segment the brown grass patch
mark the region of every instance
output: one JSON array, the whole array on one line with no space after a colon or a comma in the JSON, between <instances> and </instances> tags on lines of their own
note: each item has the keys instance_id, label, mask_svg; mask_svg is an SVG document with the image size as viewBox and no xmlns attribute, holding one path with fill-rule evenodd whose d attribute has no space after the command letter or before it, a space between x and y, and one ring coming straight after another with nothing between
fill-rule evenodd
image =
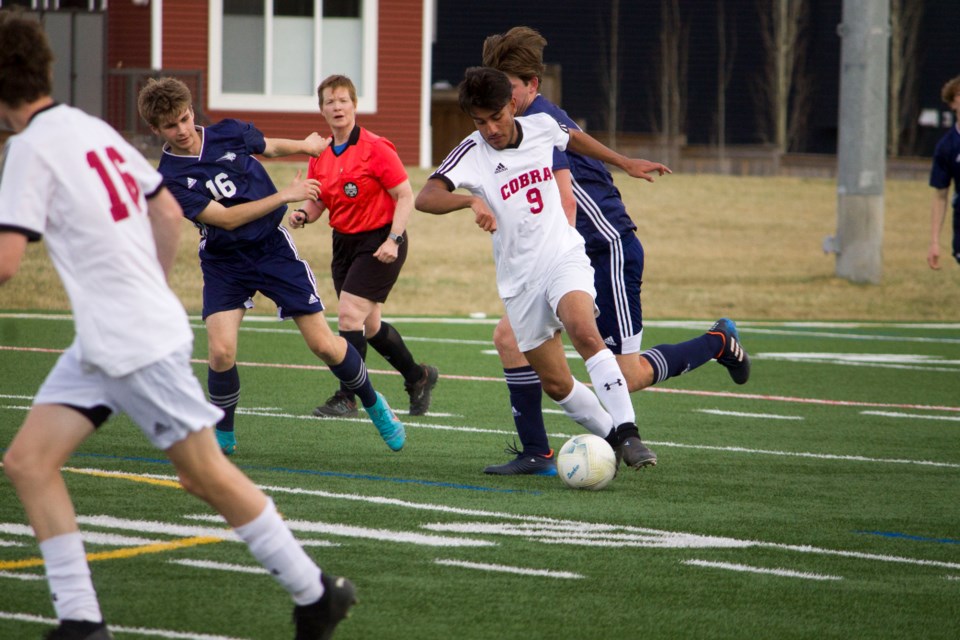
<instances>
[{"instance_id":1,"label":"brown grass patch","mask_svg":"<svg viewBox=\"0 0 960 640\"><path fill-rule=\"evenodd\" d=\"M836 231L836 184L833 180L780 177L737 177L674 174L648 184L618 174L616 178L646 251L643 315L649 318L711 318L727 315L740 319L956 321L960 304L960 269L946 254L942 270L932 271L925 265L932 191L923 181L887 181L886 190L882 285L859 285L834 277L835 257L821 252L822 240ZM473 312L500 315L489 237L475 226L469 210L441 216L415 212L409 227L410 254L399 283L386 304L386 314L463 315ZM63 310L70 306L42 246L31 245L18 277L0 289L0 307L7 309ZM336 301L329 277L330 230L324 221L293 233L301 254L313 267L330 314L335 315ZM197 231L185 221L179 258L172 279L173 287L191 314L201 309L201 280L196 251ZM302 164L273 162L267 165L278 184L285 184ZM419 190L430 171L410 170L414 191ZM275 307L268 299L257 299L256 313L275 314ZM947 253L945 228L943 253Z\"/></svg>"}]
</instances>

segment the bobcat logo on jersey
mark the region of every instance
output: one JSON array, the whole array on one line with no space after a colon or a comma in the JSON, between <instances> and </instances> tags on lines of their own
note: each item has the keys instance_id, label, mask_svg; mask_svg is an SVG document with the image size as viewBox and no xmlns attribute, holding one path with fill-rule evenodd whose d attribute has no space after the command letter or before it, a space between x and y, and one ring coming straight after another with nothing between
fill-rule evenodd
<instances>
[{"instance_id":1,"label":"bobcat logo on jersey","mask_svg":"<svg viewBox=\"0 0 960 640\"><path fill-rule=\"evenodd\" d=\"M350 198L354 198L358 195L359 191L358 187L355 183L351 182L347 182L343 187L343 191L346 196Z\"/></svg>"},{"instance_id":2,"label":"bobcat logo on jersey","mask_svg":"<svg viewBox=\"0 0 960 640\"><path fill-rule=\"evenodd\" d=\"M237 155L233 152L225 152L221 157L217 159L217 162L225 161L230 162L235 162Z\"/></svg>"}]
</instances>

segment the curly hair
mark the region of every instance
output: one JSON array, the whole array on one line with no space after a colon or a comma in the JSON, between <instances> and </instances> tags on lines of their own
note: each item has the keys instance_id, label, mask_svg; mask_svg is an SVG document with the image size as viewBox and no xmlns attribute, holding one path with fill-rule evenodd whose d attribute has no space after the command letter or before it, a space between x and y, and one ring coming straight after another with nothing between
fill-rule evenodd
<instances>
[{"instance_id":1,"label":"curly hair","mask_svg":"<svg viewBox=\"0 0 960 640\"><path fill-rule=\"evenodd\" d=\"M960 76L956 76L947 81L943 86L941 90L941 97L944 103L951 105L957 94L960 93Z\"/></svg>"},{"instance_id":2,"label":"curly hair","mask_svg":"<svg viewBox=\"0 0 960 640\"><path fill-rule=\"evenodd\" d=\"M475 109L498 111L508 104L512 98L512 88L509 78L501 71L488 67L470 67L465 72L465 77L458 87L459 107L470 116Z\"/></svg>"},{"instance_id":3,"label":"curly hair","mask_svg":"<svg viewBox=\"0 0 960 640\"><path fill-rule=\"evenodd\" d=\"M178 118L184 111L192 106L192 95L186 84L177 78L169 77L150 78L140 91L138 97L138 113L148 126L159 129L160 121Z\"/></svg>"},{"instance_id":4,"label":"curly hair","mask_svg":"<svg viewBox=\"0 0 960 640\"><path fill-rule=\"evenodd\" d=\"M40 23L23 16L21 11L0 11L0 101L15 108L50 95L52 91L52 66L54 58L48 39Z\"/></svg>"},{"instance_id":5,"label":"curly hair","mask_svg":"<svg viewBox=\"0 0 960 640\"><path fill-rule=\"evenodd\" d=\"M537 31L527 26L517 26L504 33L488 36L483 43L482 64L519 78L526 84L534 77L541 79L544 72L543 51L548 41Z\"/></svg>"}]
</instances>

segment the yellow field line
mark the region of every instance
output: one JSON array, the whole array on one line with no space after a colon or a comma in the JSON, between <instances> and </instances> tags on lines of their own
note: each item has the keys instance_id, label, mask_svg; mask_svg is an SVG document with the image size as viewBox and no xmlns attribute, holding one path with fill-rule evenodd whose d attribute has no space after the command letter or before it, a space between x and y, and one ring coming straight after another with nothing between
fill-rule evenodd
<instances>
[{"instance_id":1,"label":"yellow field line","mask_svg":"<svg viewBox=\"0 0 960 640\"><path fill-rule=\"evenodd\" d=\"M109 551L87 554L87 561L109 560L134 557L139 555L157 553L205 544L222 542L223 538L208 536L198 536L171 541ZM30 558L24 560L0 562L0 570L17 569L40 566L44 565L43 558Z\"/></svg>"},{"instance_id":2,"label":"yellow field line","mask_svg":"<svg viewBox=\"0 0 960 640\"><path fill-rule=\"evenodd\" d=\"M175 480L171 480L147 477L135 474L119 472L112 472L89 469L83 469L64 467L63 471L73 473L98 477L109 478L123 479L131 481L179 489L182 489L181 484Z\"/></svg>"}]
</instances>

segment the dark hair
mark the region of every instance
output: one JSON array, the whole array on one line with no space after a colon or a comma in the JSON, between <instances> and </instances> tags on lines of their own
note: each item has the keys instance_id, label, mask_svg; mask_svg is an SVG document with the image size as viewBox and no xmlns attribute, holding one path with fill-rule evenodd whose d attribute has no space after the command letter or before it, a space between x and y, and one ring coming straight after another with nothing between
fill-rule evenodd
<instances>
[{"instance_id":1,"label":"dark hair","mask_svg":"<svg viewBox=\"0 0 960 640\"><path fill-rule=\"evenodd\" d=\"M547 43L546 39L538 32L530 27L519 26L511 29L505 33L488 36L483 43L482 62L484 66L492 67L519 78L525 83L529 83L534 77L541 79L545 69L543 61L543 50Z\"/></svg>"},{"instance_id":2,"label":"dark hair","mask_svg":"<svg viewBox=\"0 0 960 640\"><path fill-rule=\"evenodd\" d=\"M47 37L40 23L23 16L21 10L0 11L0 101L14 108L50 95L52 91L52 65L54 57Z\"/></svg>"},{"instance_id":3,"label":"dark hair","mask_svg":"<svg viewBox=\"0 0 960 640\"><path fill-rule=\"evenodd\" d=\"M503 72L487 67L471 67L466 70L464 79L458 87L460 108L469 115L476 109L498 111L511 101L512 95L512 87L509 79Z\"/></svg>"}]
</instances>

